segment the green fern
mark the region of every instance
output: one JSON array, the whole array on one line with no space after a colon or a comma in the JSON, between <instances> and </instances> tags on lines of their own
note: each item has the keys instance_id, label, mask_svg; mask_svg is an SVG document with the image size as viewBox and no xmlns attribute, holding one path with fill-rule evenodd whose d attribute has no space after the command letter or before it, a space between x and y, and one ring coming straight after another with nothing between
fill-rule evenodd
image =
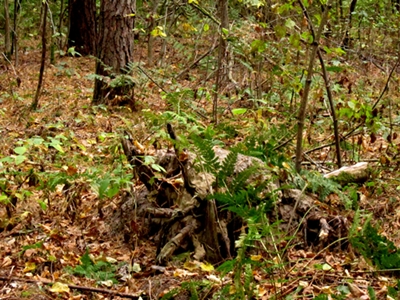
<instances>
[{"instance_id":1,"label":"green fern","mask_svg":"<svg viewBox=\"0 0 400 300\"><path fill-rule=\"evenodd\" d=\"M195 146L200 155L199 157L200 157L202 164L201 164L205 171L217 176L217 175L221 169L221 165L213 149L213 142L210 140L205 140L195 135L191 135Z\"/></svg>"},{"instance_id":2,"label":"green fern","mask_svg":"<svg viewBox=\"0 0 400 300\"><path fill-rule=\"evenodd\" d=\"M400 269L400 249L396 248L393 242L389 240L385 237L379 234L377 229L368 221L367 221L362 231L358 234L350 239L350 241L354 248L358 250L364 257L372 262L377 268L382 269Z\"/></svg>"},{"instance_id":3,"label":"green fern","mask_svg":"<svg viewBox=\"0 0 400 300\"><path fill-rule=\"evenodd\" d=\"M230 185L230 190L234 193L235 193L245 188L246 183L253 174L257 171L257 167L255 165L244 170L238 174L233 179L231 184Z\"/></svg>"},{"instance_id":4,"label":"green fern","mask_svg":"<svg viewBox=\"0 0 400 300\"><path fill-rule=\"evenodd\" d=\"M329 195L333 193L341 195L342 193L340 184L330 179L323 177L320 173L314 172L303 171L301 175L295 175L293 179L293 184L299 189L303 190L307 185L307 189L311 192L319 195L320 199L323 201Z\"/></svg>"},{"instance_id":5,"label":"green fern","mask_svg":"<svg viewBox=\"0 0 400 300\"><path fill-rule=\"evenodd\" d=\"M226 178L230 177L234 174L236 162L237 162L238 154L237 152L233 151L231 151L228 155L223 162L221 167L218 173L218 180L221 180L219 181L223 182L227 179Z\"/></svg>"}]
</instances>

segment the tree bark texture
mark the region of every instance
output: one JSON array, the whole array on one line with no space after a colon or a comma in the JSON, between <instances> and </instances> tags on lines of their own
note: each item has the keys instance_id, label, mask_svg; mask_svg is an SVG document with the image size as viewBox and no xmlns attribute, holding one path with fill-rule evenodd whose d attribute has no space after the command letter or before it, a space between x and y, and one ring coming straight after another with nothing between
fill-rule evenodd
<instances>
[{"instance_id":1,"label":"tree bark texture","mask_svg":"<svg viewBox=\"0 0 400 300\"><path fill-rule=\"evenodd\" d=\"M7 57L10 58L11 54L11 42L10 37L11 33L10 24L9 5L9 4L8 0L4 0L4 9L5 27L5 51L4 51Z\"/></svg>"},{"instance_id":2,"label":"tree bark texture","mask_svg":"<svg viewBox=\"0 0 400 300\"><path fill-rule=\"evenodd\" d=\"M303 134L306 112L307 108L308 96L310 90L312 78L314 70L314 61L318 50L320 38L325 25L328 18L328 14L330 5L329 0L326 3L326 8L322 16L320 24L317 32L314 38L312 45L307 72L307 76L301 101L300 106L298 118L298 124L296 146L296 155L295 166L298 173L301 169L301 164L303 152L302 153L303 141ZM303 10L306 10L301 1L298 1Z\"/></svg>"},{"instance_id":3,"label":"tree bark texture","mask_svg":"<svg viewBox=\"0 0 400 300\"><path fill-rule=\"evenodd\" d=\"M75 50L82 55L96 55L97 34L96 13L96 5L95 0L69 0L69 22L68 47L75 47Z\"/></svg>"},{"instance_id":4,"label":"tree bark texture","mask_svg":"<svg viewBox=\"0 0 400 300\"><path fill-rule=\"evenodd\" d=\"M227 59L227 43L224 31L229 29L228 6L228 0L220 0L218 3L219 7L220 27L219 48L218 59L218 65L216 83L215 92L213 102L213 120L215 124L218 124L218 99L220 90L224 83L226 83L227 75L227 66L228 68Z\"/></svg>"},{"instance_id":5,"label":"tree bark texture","mask_svg":"<svg viewBox=\"0 0 400 300\"><path fill-rule=\"evenodd\" d=\"M121 74L126 73L126 68L129 63L133 62L134 44L134 37L133 30L134 28L135 0L102 0L101 3L99 23L99 40L97 54L96 75L103 76L103 80L99 78L96 79L95 84L93 100L94 105L104 103L120 93L114 89L114 93L104 78L108 76L108 79L112 79Z\"/></svg>"}]
</instances>

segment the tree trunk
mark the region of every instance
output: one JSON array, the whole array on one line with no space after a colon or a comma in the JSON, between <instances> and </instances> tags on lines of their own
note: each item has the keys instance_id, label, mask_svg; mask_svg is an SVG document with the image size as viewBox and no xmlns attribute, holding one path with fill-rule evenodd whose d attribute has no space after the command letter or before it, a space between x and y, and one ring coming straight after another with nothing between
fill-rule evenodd
<instances>
[{"instance_id":1,"label":"tree trunk","mask_svg":"<svg viewBox=\"0 0 400 300\"><path fill-rule=\"evenodd\" d=\"M96 74L101 76L96 78L94 90L93 103L98 104L106 103L108 100L112 100L116 96L124 96L133 89L133 82L127 82L122 80L124 84L115 83L113 84L107 84L107 79L114 79L119 75L127 73L128 64L133 62L134 44L134 36L133 32L134 26L134 18L136 6L135 0L121 0L117 1L107 0L101 0L100 16L99 39L97 54L98 61L96 65Z\"/></svg>"},{"instance_id":2,"label":"tree trunk","mask_svg":"<svg viewBox=\"0 0 400 300\"><path fill-rule=\"evenodd\" d=\"M216 84L213 102L213 122L218 125L218 98L220 90L223 84L226 83L227 75L227 43L225 33L229 28L228 7L228 0L220 0L218 3L219 7L220 29L218 63L217 76L216 80Z\"/></svg>"},{"instance_id":3,"label":"tree trunk","mask_svg":"<svg viewBox=\"0 0 400 300\"><path fill-rule=\"evenodd\" d=\"M11 42L10 37L11 33L10 24L9 5L9 4L8 0L4 0L4 8L5 26L5 50L4 52L8 59L11 55Z\"/></svg>"},{"instance_id":4,"label":"tree trunk","mask_svg":"<svg viewBox=\"0 0 400 300\"><path fill-rule=\"evenodd\" d=\"M97 36L96 23L96 5L95 0L69 0L69 22L68 47L75 47L75 50L82 55L95 55L96 53Z\"/></svg>"}]
</instances>

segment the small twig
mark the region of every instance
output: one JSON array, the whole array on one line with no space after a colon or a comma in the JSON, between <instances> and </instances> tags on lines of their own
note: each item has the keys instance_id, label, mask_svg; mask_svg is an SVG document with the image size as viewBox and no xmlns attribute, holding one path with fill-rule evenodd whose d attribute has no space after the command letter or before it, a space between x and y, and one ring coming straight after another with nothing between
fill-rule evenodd
<instances>
[{"instance_id":1,"label":"small twig","mask_svg":"<svg viewBox=\"0 0 400 300\"><path fill-rule=\"evenodd\" d=\"M376 108L376 107L383 97L383 96L388 89L389 87L389 83L392 77L394 70L396 69L400 62L400 54L396 62L388 76L387 80L383 89L379 97L376 101L372 107L372 110Z\"/></svg>"},{"instance_id":2,"label":"small twig","mask_svg":"<svg viewBox=\"0 0 400 300\"><path fill-rule=\"evenodd\" d=\"M87 291L112 295L121 297L126 298L135 299L139 299L142 297L120 292L108 289L99 288L83 286L70 284L66 284L69 288L78 290ZM30 283L38 283L52 285L56 282L51 281L42 279L43 280L32 279L17 277L11 276L13 277L0 276L0 280L3 281L18 281Z\"/></svg>"},{"instance_id":3,"label":"small twig","mask_svg":"<svg viewBox=\"0 0 400 300\"><path fill-rule=\"evenodd\" d=\"M175 78L176 79L180 78L181 76L193 68L203 59L211 53L217 47L217 43L213 43L215 44L205 53L197 59L189 66L179 73Z\"/></svg>"},{"instance_id":4,"label":"small twig","mask_svg":"<svg viewBox=\"0 0 400 300\"><path fill-rule=\"evenodd\" d=\"M139 66L136 67L151 81L159 88L165 93L169 93L159 84L149 75Z\"/></svg>"},{"instance_id":5,"label":"small twig","mask_svg":"<svg viewBox=\"0 0 400 300\"><path fill-rule=\"evenodd\" d=\"M297 207L300 201L304 194L307 187L308 187L308 183L307 182L301 192L301 195L297 198L294 206L292 212L291 212L289 221L287 227L287 232L289 233L290 228L293 218L293 217L296 212Z\"/></svg>"}]
</instances>

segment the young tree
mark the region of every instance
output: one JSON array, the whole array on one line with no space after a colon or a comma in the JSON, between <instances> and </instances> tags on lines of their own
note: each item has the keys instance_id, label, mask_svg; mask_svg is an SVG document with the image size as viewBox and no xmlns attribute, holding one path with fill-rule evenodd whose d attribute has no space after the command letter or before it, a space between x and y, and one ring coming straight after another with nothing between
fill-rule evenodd
<instances>
[{"instance_id":1,"label":"young tree","mask_svg":"<svg viewBox=\"0 0 400 300\"><path fill-rule=\"evenodd\" d=\"M120 74L124 74L129 63L133 62L134 44L134 19L136 7L136 0L101 0L99 24L99 40L97 54L96 74L99 75L96 79L94 88L93 103L98 104L104 103L108 100L112 100L113 96L125 94L134 87L132 85L123 87L119 86L114 88L104 80L104 76L114 78Z\"/></svg>"},{"instance_id":2,"label":"young tree","mask_svg":"<svg viewBox=\"0 0 400 300\"><path fill-rule=\"evenodd\" d=\"M70 25L68 36L68 47L75 47L75 50L82 55L95 55L96 53L97 36L96 17L96 0L69 0L69 27Z\"/></svg>"}]
</instances>

